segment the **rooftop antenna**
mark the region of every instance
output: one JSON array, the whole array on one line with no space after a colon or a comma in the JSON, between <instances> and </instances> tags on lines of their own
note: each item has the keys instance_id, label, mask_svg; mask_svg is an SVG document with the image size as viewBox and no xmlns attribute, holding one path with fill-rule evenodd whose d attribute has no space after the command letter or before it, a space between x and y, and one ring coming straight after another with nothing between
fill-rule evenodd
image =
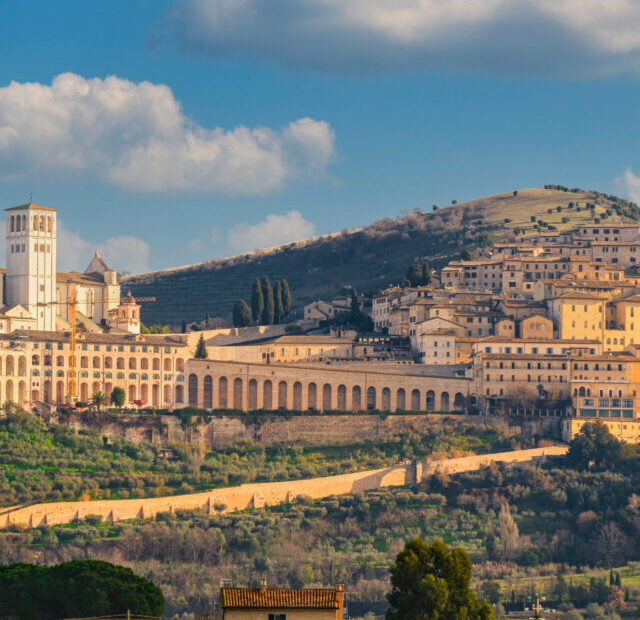
<instances>
[{"instance_id":1,"label":"rooftop antenna","mask_svg":"<svg viewBox=\"0 0 640 620\"><path fill-rule=\"evenodd\" d=\"M33 202L33 192L31 188L28 195L28 202L29 204Z\"/></svg>"}]
</instances>

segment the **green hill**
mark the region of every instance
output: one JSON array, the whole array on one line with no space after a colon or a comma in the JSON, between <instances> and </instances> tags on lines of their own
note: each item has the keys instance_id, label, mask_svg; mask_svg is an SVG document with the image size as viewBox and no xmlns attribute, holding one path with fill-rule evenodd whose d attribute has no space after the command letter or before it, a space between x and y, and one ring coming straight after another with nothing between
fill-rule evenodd
<instances>
[{"instance_id":1,"label":"green hill","mask_svg":"<svg viewBox=\"0 0 640 620\"><path fill-rule=\"evenodd\" d=\"M376 290L401 281L410 263L418 257L425 257L437 268L459 255L462 247L474 245L482 232L499 240L520 239L544 230L560 230L573 228L582 224L603 221L609 223L638 221L640 209L634 204L611 195L549 185L543 189L528 189L504 193L438 209L427 213L417 211L395 218L386 218L360 229L327 235L263 250L188 266L131 276L123 280L123 287L137 296L156 296L156 303L143 305L142 319L146 324L157 323L179 325L181 321L200 321L207 315L230 318L233 303L239 296L249 300L252 279L266 275L273 281L286 277L292 290L294 309L299 315L303 306L313 300L332 297L345 285L353 285L360 291ZM544 221L534 225L531 217Z\"/></svg>"}]
</instances>

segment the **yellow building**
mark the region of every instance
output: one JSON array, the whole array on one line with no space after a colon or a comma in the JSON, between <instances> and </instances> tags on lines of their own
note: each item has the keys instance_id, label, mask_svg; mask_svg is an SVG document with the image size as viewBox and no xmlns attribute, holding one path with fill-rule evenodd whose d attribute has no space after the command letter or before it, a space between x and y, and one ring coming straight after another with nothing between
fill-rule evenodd
<instances>
[{"instance_id":1,"label":"yellow building","mask_svg":"<svg viewBox=\"0 0 640 620\"><path fill-rule=\"evenodd\" d=\"M591 339L603 341L605 336L605 318L606 296L592 293L581 293L573 292L563 294L550 300L548 304L551 317L554 321L559 338L563 340L576 340Z\"/></svg>"}]
</instances>

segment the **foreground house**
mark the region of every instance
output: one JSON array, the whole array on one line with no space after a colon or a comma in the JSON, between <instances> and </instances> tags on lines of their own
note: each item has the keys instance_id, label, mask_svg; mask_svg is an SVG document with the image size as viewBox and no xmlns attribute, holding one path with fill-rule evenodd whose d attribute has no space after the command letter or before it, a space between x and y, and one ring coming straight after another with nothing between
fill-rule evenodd
<instances>
[{"instance_id":1,"label":"foreground house","mask_svg":"<svg viewBox=\"0 0 640 620\"><path fill-rule=\"evenodd\" d=\"M224 620L339 620L343 619L344 597L344 587L340 584L334 588L322 589L281 589L267 588L264 582L260 588L221 588L220 600Z\"/></svg>"}]
</instances>

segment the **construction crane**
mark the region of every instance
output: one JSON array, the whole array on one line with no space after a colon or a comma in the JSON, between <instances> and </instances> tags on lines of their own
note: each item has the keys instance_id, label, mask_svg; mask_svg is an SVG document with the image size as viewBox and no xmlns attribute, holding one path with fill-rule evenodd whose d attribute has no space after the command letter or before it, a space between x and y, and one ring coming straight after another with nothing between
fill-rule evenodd
<instances>
[{"instance_id":1,"label":"construction crane","mask_svg":"<svg viewBox=\"0 0 640 620\"><path fill-rule=\"evenodd\" d=\"M77 330L76 323L76 317L78 302L76 285L70 283L68 291L68 301L41 302L36 305L41 306L68 306L68 321L71 327L70 332L70 344L69 373L67 383L67 397L70 402L74 402L77 397L77 383L76 376L77 372L76 341ZM101 300L103 303L116 302L121 304L124 299L132 298L135 302L156 302L156 297L149 297L133 298L129 290L127 296L121 298Z\"/></svg>"}]
</instances>

